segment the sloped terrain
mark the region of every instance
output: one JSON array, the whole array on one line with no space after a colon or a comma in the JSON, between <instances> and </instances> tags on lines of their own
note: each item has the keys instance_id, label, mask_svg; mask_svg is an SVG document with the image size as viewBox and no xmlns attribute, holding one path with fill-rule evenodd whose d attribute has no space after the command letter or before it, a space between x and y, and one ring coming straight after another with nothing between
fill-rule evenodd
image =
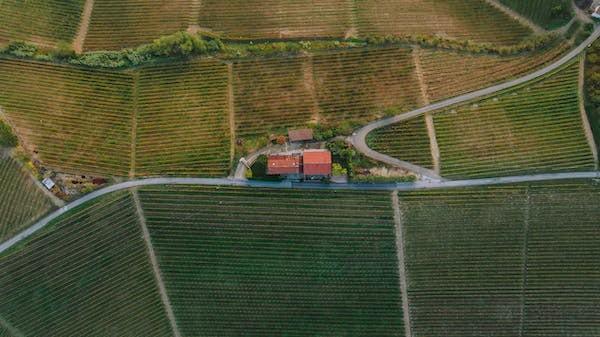
<instances>
[{"instance_id":1,"label":"sloped terrain","mask_svg":"<svg viewBox=\"0 0 600 337\"><path fill-rule=\"evenodd\" d=\"M35 184L33 180L15 160L8 156L3 155L0 151L0 242L4 241L22 229L29 225L38 218L47 212L52 209L53 205L46 195Z\"/></svg>"}]
</instances>

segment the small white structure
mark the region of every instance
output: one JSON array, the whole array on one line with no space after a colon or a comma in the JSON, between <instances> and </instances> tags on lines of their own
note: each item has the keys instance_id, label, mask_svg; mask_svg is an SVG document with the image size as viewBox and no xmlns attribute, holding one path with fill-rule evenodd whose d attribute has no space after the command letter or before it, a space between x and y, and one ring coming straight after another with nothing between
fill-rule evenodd
<instances>
[{"instance_id":1,"label":"small white structure","mask_svg":"<svg viewBox=\"0 0 600 337\"><path fill-rule=\"evenodd\" d=\"M596 19L600 19L600 5L597 5L594 10L594 11L591 16Z\"/></svg>"},{"instance_id":2,"label":"small white structure","mask_svg":"<svg viewBox=\"0 0 600 337\"><path fill-rule=\"evenodd\" d=\"M43 178L42 184L49 190L51 190L55 185L54 181L50 178L45 178L44 180Z\"/></svg>"}]
</instances>

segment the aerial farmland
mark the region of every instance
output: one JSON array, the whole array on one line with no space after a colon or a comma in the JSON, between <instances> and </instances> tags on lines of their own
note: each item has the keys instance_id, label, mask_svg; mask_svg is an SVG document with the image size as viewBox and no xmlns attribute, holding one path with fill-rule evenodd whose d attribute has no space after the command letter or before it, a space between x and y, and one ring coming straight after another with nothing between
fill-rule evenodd
<instances>
[{"instance_id":1,"label":"aerial farmland","mask_svg":"<svg viewBox=\"0 0 600 337\"><path fill-rule=\"evenodd\" d=\"M311 336L334 337L599 337L600 331L600 99L600 2L588 0L321 0L171 1L127 0L0 0L0 337L80 337Z\"/></svg>"}]
</instances>

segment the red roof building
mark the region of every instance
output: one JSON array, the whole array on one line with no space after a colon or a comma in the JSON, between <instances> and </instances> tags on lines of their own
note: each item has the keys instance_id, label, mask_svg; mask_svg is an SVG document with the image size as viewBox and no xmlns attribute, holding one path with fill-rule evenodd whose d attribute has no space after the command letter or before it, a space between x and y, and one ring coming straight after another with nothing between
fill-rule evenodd
<instances>
[{"instance_id":1,"label":"red roof building","mask_svg":"<svg viewBox=\"0 0 600 337\"><path fill-rule=\"evenodd\" d=\"M305 176L327 176L331 175L332 165L332 161L331 152L327 150L305 150L303 156L303 172Z\"/></svg>"},{"instance_id":2,"label":"red roof building","mask_svg":"<svg viewBox=\"0 0 600 337\"><path fill-rule=\"evenodd\" d=\"M267 162L267 175L282 175L299 174L301 170L301 158L300 154L293 154L279 155L269 155Z\"/></svg>"},{"instance_id":3,"label":"red roof building","mask_svg":"<svg viewBox=\"0 0 600 337\"><path fill-rule=\"evenodd\" d=\"M308 128L307 129L291 130L288 131L288 137L290 142L295 142L308 141L313 140L313 130Z\"/></svg>"}]
</instances>

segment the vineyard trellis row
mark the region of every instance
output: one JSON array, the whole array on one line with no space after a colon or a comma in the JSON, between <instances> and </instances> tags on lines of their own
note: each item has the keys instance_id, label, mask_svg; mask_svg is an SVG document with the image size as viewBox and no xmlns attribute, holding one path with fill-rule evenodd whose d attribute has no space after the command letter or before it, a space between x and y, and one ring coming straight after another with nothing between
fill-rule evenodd
<instances>
[{"instance_id":1,"label":"vineyard trellis row","mask_svg":"<svg viewBox=\"0 0 600 337\"><path fill-rule=\"evenodd\" d=\"M28 41L45 46L52 46L61 40L69 43L75 38L80 21L81 13L83 9L84 0L30 0L26 1L16 0L3 0L0 6L0 43L4 43L9 41L20 40Z\"/></svg>"},{"instance_id":2,"label":"vineyard trellis row","mask_svg":"<svg viewBox=\"0 0 600 337\"><path fill-rule=\"evenodd\" d=\"M169 296L182 335L208 334L212 336L290 334L297 336L332 335L363 335L393 336L403 329L401 302L399 291L393 218L389 193L384 192L312 191L196 186L143 187L138 192Z\"/></svg>"},{"instance_id":3,"label":"vineyard trellis row","mask_svg":"<svg viewBox=\"0 0 600 337\"><path fill-rule=\"evenodd\" d=\"M0 99L0 104L17 129L26 149L50 167L68 172L101 175L126 176L136 171L138 176L169 174L212 176L227 175L231 162L231 137L229 129L227 91L224 86L233 86L234 116L236 138L263 137L273 133L285 133L286 127L299 127L314 122L336 125L344 123L365 123L390 114L396 114L422 105L412 50L405 47L385 47L329 51L300 56L264 58L234 61L232 66L233 84L228 81L226 67L220 60L203 59L125 71L113 71L18 60L0 60L0 88L4 94ZM418 53L429 98L434 101L523 74L556 58L567 47L559 46L529 56L507 57L469 54L421 49ZM460 70L466 61L474 66L472 73ZM481 76L483 68L494 69L493 74L487 77ZM193 142L185 144L172 138L179 135ZM163 155L163 161L155 161L156 155Z\"/></svg>"},{"instance_id":4,"label":"vineyard trellis row","mask_svg":"<svg viewBox=\"0 0 600 337\"><path fill-rule=\"evenodd\" d=\"M400 198L406 232L406 257L409 280L409 302L411 306L411 322L415 335L475 337L491 333L497 336L517 336L521 330L524 336L564 336L565 331L579 336L593 336L600 327L600 312L597 304L600 299L598 264L600 240L595 234L600 216L600 188L591 182L590 183L539 184L401 193Z\"/></svg>"},{"instance_id":5,"label":"vineyard trellis row","mask_svg":"<svg viewBox=\"0 0 600 337\"><path fill-rule=\"evenodd\" d=\"M33 180L15 160L8 156L3 155L0 151L0 242L4 241L19 231L28 226L39 217L49 211L53 208L52 202L48 198L40 189Z\"/></svg>"},{"instance_id":6,"label":"vineyard trellis row","mask_svg":"<svg viewBox=\"0 0 600 337\"><path fill-rule=\"evenodd\" d=\"M157 289L145 248L133 201L127 192L119 192L94 201L59 218L49 227L35 237L5 254L0 260L0 316L26 336L67 336L116 335L126 336L137 335L161 337L170 335L171 331Z\"/></svg>"},{"instance_id":7,"label":"vineyard trellis row","mask_svg":"<svg viewBox=\"0 0 600 337\"><path fill-rule=\"evenodd\" d=\"M595 161L584 131L579 108L578 77L579 71L576 60L565 68L546 77L488 98L434 112L433 116L440 153L442 176L455 179L519 175L546 172L558 172L594 169ZM412 160L426 167L430 164L426 159L431 155L427 147L429 140L423 129L423 123L418 119L413 121L409 120L374 131L368 140L375 150L402 160ZM417 145L424 153L419 154L412 145Z\"/></svg>"}]
</instances>

